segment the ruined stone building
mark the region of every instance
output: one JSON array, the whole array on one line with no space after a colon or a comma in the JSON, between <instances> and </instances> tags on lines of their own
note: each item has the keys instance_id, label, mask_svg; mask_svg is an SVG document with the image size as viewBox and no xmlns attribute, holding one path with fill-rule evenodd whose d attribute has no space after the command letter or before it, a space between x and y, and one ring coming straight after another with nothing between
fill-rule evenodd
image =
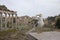
<instances>
[{"instance_id":1,"label":"ruined stone building","mask_svg":"<svg viewBox=\"0 0 60 40\"><path fill-rule=\"evenodd\" d=\"M26 15L27 16L22 16L18 18L19 22L19 25L23 25L28 26L29 22L31 19L31 17L30 17Z\"/></svg>"},{"instance_id":2,"label":"ruined stone building","mask_svg":"<svg viewBox=\"0 0 60 40\"><path fill-rule=\"evenodd\" d=\"M6 6L2 5L0 5L0 30L5 30L10 29L17 28L17 21L16 23L17 19L17 16L16 11L12 11L8 9L7 8Z\"/></svg>"}]
</instances>

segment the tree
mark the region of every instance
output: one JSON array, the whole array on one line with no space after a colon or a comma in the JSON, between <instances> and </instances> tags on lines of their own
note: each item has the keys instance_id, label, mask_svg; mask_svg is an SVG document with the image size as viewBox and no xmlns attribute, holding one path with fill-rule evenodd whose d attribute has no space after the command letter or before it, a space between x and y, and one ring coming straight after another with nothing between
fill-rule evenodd
<instances>
[{"instance_id":1,"label":"tree","mask_svg":"<svg viewBox=\"0 0 60 40\"><path fill-rule=\"evenodd\" d=\"M60 29L60 18L58 18L55 25L56 27L56 28Z\"/></svg>"}]
</instances>

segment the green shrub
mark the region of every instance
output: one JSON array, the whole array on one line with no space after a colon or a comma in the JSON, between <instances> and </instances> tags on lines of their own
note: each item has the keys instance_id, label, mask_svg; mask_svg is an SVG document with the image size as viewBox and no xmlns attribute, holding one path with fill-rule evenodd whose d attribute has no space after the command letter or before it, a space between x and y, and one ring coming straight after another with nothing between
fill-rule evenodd
<instances>
[{"instance_id":1,"label":"green shrub","mask_svg":"<svg viewBox=\"0 0 60 40\"><path fill-rule=\"evenodd\" d=\"M60 18L58 18L55 25L56 28L60 29Z\"/></svg>"}]
</instances>

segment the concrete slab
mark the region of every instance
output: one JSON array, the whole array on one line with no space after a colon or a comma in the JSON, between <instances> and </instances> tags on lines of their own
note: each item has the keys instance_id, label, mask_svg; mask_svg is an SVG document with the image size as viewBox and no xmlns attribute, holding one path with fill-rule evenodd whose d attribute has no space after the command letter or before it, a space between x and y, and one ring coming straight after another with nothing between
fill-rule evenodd
<instances>
[{"instance_id":1,"label":"concrete slab","mask_svg":"<svg viewBox=\"0 0 60 40\"><path fill-rule=\"evenodd\" d=\"M60 40L60 32L54 31L50 31L52 32L48 32L38 33L34 32L32 34L32 32L28 34L31 36L32 38L32 36L38 40Z\"/></svg>"}]
</instances>

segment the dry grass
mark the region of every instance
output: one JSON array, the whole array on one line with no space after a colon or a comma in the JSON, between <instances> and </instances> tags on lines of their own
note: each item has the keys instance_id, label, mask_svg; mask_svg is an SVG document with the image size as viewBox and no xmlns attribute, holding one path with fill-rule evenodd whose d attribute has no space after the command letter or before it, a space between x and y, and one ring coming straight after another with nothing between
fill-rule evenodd
<instances>
[{"instance_id":1,"label":"dry grass","mask_svg":"<svg viewBox=\"0 0 60 40\"><path fill-rule=\"evenodd\" d=\"M16 31L17 30L14 29L10 30L0 31L0 36L5 36L12 33L15 33Z\"/></svg>"},{"instance_id":2,"label":"dry grass","mask_svg":"<svg viewBox=\"0 0 60 40\"><path fill-rule=\"evenodd\" d=\"M38 27L34 29L36 30L35 31L39 33L44 32L53 31L53 29L52 28L42 27Z\"/></svg>"}]
</instances>

